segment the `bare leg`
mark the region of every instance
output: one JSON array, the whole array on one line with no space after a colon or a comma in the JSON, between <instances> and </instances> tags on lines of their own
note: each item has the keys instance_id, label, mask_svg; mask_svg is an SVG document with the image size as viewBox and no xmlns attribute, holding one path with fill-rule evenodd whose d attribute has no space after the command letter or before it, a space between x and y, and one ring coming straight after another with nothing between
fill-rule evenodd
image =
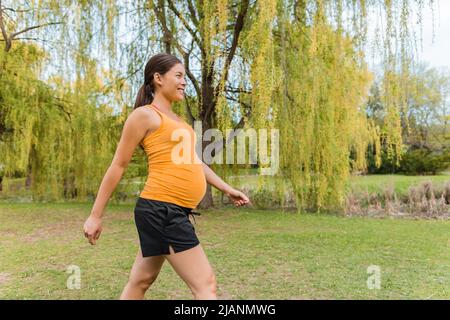
<instances>
[{"instance_id":1,"label":"bare leg","mask_svg":"<svg viewBox=\"0 0 450 320\"><path fill-rule=\"evenodd\" d=\"M126 285L120 297L120 300L132 300L143 299L146 292L151 285L156 279L165 260L163 255L160 256L142 257L141 249L139 249L129 277L128 283Z\"/></svg>"},{"instance_id":2,"label":"bare leg","mask_svg":"<svg viewBox=\"0 0 450 320\"><path fill-rule=\"evenodd\" d=\"M209 299L213 300L217 299L216 293L217 287L215 275L211 266L201 245L201 243L195 247L181 252L175 253L170 245L169 248L170 254L165 256L173 268L188 286L193 294L195 299L200 300L204 300Z\"/></svg>"}]
</instances>

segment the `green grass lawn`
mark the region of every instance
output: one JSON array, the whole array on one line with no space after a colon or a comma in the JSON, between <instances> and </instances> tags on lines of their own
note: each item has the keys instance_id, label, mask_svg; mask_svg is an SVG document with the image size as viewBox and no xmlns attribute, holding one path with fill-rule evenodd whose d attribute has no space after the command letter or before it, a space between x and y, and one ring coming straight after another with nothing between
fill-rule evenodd
<instances>
[{"instance_id":1,"label":"green grass lawn","mask_svg":"<svg viewBox=\"0 0 450 320\"><path fill-rule=\"evenodd\" d=\"M431 181L435 187L450 181L450 175L421 176L392 175L368 175L366 176L351 176L348 185L350 189L355 190L373 192L378 192L389 186L393 186L395 191L402 194L407 193L410 186L417 186L426 181Z\"/></svg>"},{"instance_id":2,"label":"green grass lawn","mask_svg":"<svg viewBox=\"0 0 450 320\"><path fill-rule=\"evenodd\" d=\"M450 181L450 175L446 174L431 176L413 176L399 175L395 175L356 175L350 176L347 185L348 189L356 191L381 192L386 187L392 185L396 193L407 193L409 187L418 185L426 181L430 181L436 185L441 185L449 181ZM282 177L263 176L251 175L242 175L240 176L232 176L228 178L228 181L236 186L248 188L255 188L260 180L263 186L270 190L275 190L275 179L282 179Z\"/></svg>"},{"instance_id":3,"label":"green grass lawn","mask_svg":"<svg viewBox=\"0 0 450 320\"><path fill-rule=\"evenodd\" d=\"M397 195L407 195L411 186L416 187L427 181L432 181L434 191L442 192L445 183L450 182L450 175L446 174L429 176L384 175L352 175L347 182L346 187L347 192L352 192L358 194L363 192L383 194L387 188L392 188ZM275 183L277 178L280 182L282 177L247 175L231 176L226 179L228 183L240 189L256 190L259 184L265 192L274 192L277 187ZM213 189L213 195L219 198L220 191ZM291 184L287 183L287 190L292 190Z\"/></svg>"},{"instance_id":4,"label":"green grass lawn","mask_svg":"<svg viewBox=\"0 0 450 320\"><path fill-rule=\"evenodd\" d=\"M450 299L450 221L375 219L306 214L299 215L287 212L229 208L204 211L202 216L196 217L196 232L217 275L219 297L224 299ZM117 299L125 284L138 247L138 239L133 219L133 205L110 205L105 215L104 230L97 246L89 246L83 235L82 226L91 208L89 204L13 204L1 203L0 208L0 299ZM191 292L166 261L159 277L147 293L146 299L191 299ZM72 264L81 268L81 290L66 289L67 268ZM381 289L368 289L366 281L369 276L366 269L371 265L378 265L381 271Z\"/></svg>"}]
</instances>

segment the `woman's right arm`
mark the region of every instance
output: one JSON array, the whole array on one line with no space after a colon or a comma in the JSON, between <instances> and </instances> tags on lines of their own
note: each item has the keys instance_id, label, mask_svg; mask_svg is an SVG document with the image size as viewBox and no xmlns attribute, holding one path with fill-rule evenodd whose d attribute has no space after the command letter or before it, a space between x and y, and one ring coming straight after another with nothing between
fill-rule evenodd
<instances>
[{"instance_id":1,"label":"woman's right arm","mask_svg":"<svg viewBox=\"0 0 450 320\"><path fill-rule=\"evenodd\" d=\"M105 175L102 181L95 201L90 214L84 225L84 232L90 243L94 245L96 241L99 237L102 230L102 218L104 210L111 196L127 167L137 146L149 130L154 130L158 125L157 121L154 115L152 116L148 111L138 108L129 115L124 125L121 137L111 164L107 170Z\"/></svg>"}]
</instances>

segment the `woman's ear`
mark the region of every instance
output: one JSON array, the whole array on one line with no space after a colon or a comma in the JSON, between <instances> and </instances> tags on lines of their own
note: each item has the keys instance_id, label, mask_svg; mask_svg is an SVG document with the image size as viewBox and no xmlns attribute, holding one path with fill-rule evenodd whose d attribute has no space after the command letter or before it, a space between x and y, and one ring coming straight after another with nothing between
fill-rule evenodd
<instances>
[{"instance_id":1,"label":"woman's ear","mask_svg":"<svg viewBox=\"0 0 450 320\"><path fill-rule=\"evenodd\" d=\"M162 78L160 74L156 72L154 74L154 83L156 83L160 85L161 85L162 81Z\"/></svg>"}]
</instances>

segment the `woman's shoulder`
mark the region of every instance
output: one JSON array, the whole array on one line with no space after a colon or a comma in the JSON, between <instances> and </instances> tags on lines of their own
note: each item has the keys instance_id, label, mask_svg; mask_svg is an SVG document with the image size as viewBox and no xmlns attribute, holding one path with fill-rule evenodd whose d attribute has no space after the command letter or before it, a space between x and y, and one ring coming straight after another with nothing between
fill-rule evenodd
<instances>
[{"instance_id":1,"label":"woman's shoulder","mask_svg":"<svg viewBox=\"0 0 450 320\"><path fill-rule=\"evenodd\" d=\"M131 122L138 126L143 126L147 129L148 133L157 129L160 127L162 119L154 109L148 106L144 106L134 109L128 116L127 122Z\"/></svg>"}]
</instances>

